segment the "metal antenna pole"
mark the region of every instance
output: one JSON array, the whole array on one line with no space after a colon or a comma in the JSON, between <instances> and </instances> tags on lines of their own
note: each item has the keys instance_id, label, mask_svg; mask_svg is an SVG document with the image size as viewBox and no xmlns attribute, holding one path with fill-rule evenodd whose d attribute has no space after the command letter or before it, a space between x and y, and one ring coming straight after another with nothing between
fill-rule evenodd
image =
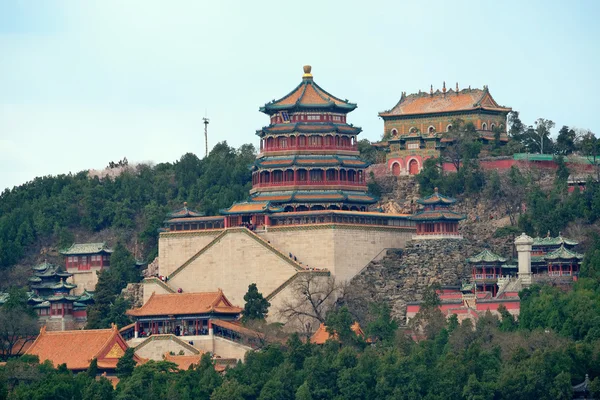
<instances>
[{"instance_id":1,"label":"metal antenna pole","mask_svg":"<svg viewBox=\"0 0 600 400\"><path fill-rule=\"evenodd\" d=\"M209 119L206 117L204 117L203 120L204 126L205 144L205 157L209 156L208 155L208 145L207 132L207 128L209 123Z\"/></svg>"}]
</instances>

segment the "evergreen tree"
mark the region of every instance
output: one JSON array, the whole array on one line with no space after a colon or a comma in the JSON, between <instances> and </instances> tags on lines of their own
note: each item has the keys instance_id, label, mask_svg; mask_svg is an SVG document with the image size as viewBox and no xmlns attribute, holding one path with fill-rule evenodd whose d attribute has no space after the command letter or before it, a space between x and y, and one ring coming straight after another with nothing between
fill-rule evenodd
<instances>
[{"instance_id":1,"label":"evergreen tree","mask_svg":"<svg viewBox=\"0 0 600 400\"><path fill-rule=\"evenodd\" d=\"M296 392L295 400L313 400L312 393L311 395L310 389L307 382L304 382L298 389Z\"/></svg>"},{"instance_id":2,"label":"evergreen tree","mask_svg":"<svg viewBox=\"0 0 600 400\"><path fill-rule=\"evenodd\" d=\"M90 361L90 365L87 370L86 373L91 379L95 379L98 373L98 363L97 358L93 358L91 362Z\"/></svg>"},{"instance_id":3,"label":"evergreen tree","mask_svg":"<svg viewBox=\"0 0 600 400\"><path fill-rule=\"evenodd\" d=\"M116 367L116 372L119 379L124 379L130 377L132 374L136 365L136 362L134 358L134 348L128 347L124 354L119 360Z\"/></svg>"},{"instance_id":4,"label":"evergreen tree","mask_svg":"<svg viewBox=\"0 0 600 400\"><path fill-rule=\"evenodd\" d=\"M245 305L242 313L244 321L260 320L264 320L268 312L270 304L257 289L257 285L253 283L249 285L247 293L244 296Z\"/></svg>"}]
</instances>

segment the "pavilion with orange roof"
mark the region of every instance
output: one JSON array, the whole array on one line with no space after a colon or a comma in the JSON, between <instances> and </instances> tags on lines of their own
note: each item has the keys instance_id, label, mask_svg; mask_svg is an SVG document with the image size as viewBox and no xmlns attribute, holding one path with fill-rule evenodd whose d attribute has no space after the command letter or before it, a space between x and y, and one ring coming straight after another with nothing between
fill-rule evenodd
<instances>
[{"instance_id":1,"label":"pavilion with orange roof","mask_svg":"<svg viewBox=\"0 0 600 400\"><path fill-rule=\"evenodd\" d=\"M114 374L118 361L129 347L114 324L111 329L60 331L47 331L45 327L41 328L39 336L28 349L25 354L38 356L41 363L48 360L56 367L64 363L70 371L83 371L88 369L93 359L97 360L99 374L107 373L107 375ZM139 363L142 359L134 355L135 361Z\"/></svg>"}]
</instances>

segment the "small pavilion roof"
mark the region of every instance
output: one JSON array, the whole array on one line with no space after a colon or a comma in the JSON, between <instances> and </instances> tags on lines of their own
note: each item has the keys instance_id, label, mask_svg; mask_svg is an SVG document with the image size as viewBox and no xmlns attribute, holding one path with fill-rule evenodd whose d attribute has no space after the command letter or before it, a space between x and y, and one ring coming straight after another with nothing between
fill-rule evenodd
<instances>
[{"instance_id":1,"label":"small pavilion roof","mask_svg":"<svg viewBox=\"0 0 600 400\"><path fill-rule=\"evenodd\" d=\"M551 237L549 231L546 237L537 237L533 239L533 246L556 246L560 245L575 246L579 243L578 242L564 237L560 234L556 237Z\"/></svg>"},{"instance_id":2,"label":"small pavilion roof","mask_svg":"<svg viewBox=\"0 0 600 400\"><path fill-rule=\"evenodd\" d=\"M392 109L378 113L382 117L393 117L409 115L429 114L480 110L495 111L507 113L511 111L511 108L501 106L493 99L486 85L483 89L465 89L458 91L451 89L446 92L444 83L444 89L433 92L433 88L429 93L423 92L407 95L403 93L400 100Z\"/></svg>"},{"instance_id":3,"label":"small pavilion roof","mask_svg":"<svg viewBox=\"0 0 600 400\"><path fill-rule=\"evenodd\" d=\"M50 263L45 260L44 262L33 267L31 268L35 271L44 271L50 268L55 268L53 269L59 268L54 264Z\"/></svg>"},{"instance_id":4,"label":"small pavilion roof","mask_svg":"<svg viewBox=\"0 0 600 400\"><path fill-rule=\"evenodd\" d=\"M234 203L229 209L220 210L220 213L229 215L232 214L260 213L280 212L284 210L280 208L271 205L270 201L259 201L255 202L251 201L250 202L245 202Z\"/></svg>"},{"instance_id":5,"label":"small pavilion roof","mask_svg":"<svg viewBox=\"0 0 600 400\"><path fill-rule=\"evenodd\" d=\"M428 196L418 199L417 202L422 205L439 205L437 204L446 205L450 205L455 203L456 199L440 194L437 187L434 189L434 193Z\"/></svg>"},{"instance_id":6,"label":"small pavilion roof","mask_svg":"<svg viewBox=\"0 0 600 400\"><path fill-rule=\"evenodd\" d=\"M199 217L205 216L205 214L203 213L192 210L187 207L187 202L184 202L184 207L178 210L172 212L168 214L168 218L173 219L178 218Z\"/></svg>"},{"instance_id":7,"label":"small pavilion roof","mask_svg":"<svg viewBox=\"0 0 600 400\"><path fill-rule=\"evenodd\" d=\"M494 263L503 263L507 261L507 259L500 256L492 252L486 249L476 255L469 258L466 260L470 263L479 263L483 262Z\"/></svg>"},{"instance_id":8,"label":"small pavilion roof","mask_svg":"<svg viewBox=\"0 0 600 400\"><path fill-rule=\"evenodd\" d=\"M142 307L129 310L125 313L135 317L173 315L191 315L216 313L223 314L231 314L236 315L241 313L242 309L238 307L233 306L225 296L221 290L214 292L190 293L158 294L153 293L146 303Z\"/></svg>"},{"instance_id":9,"label":"small pavilion roof","mask_svg":"<svg viewBox=\"0 0 600 400\"><path fill-rule=\"evenodd\" d=\"M463 215L450 210L427 210L416 213L409 218L414 221L431 221L442 220L459 221L467 218Z\"/></svg>"},{"instance_id":10,"label":"small pavilion roof","mask_svg":"<svg viewBox=\"0 0 600 400\"><path fill-rule=\"evenodd\" d=\"M325 323L321 323L319 327L315 333L311 336L310 341L312 343L321 345L331 338L331 334L327 330ZM351 330L358 336L365 337L364 333L358 322L354 322L351 327Z\"/></svg>"},{"instance_id":11,"label":"small pavilion roof","mask_svg":"<svg viewBox=\"0 0 600 400\"><path fill-rule=\"evenodd\" d=\"M112 249L108 248L104 242L100 242L96 243L90 243L74 244L69 248L65 250L60 251L61 254L66 255L79 255L96 254L101 252L112 253L113 251Z\"/></svg>"},{"instance_id":12,"label":"small pavilion roof","mask_svg":"<svg viewBox=\"0 0 600 400\"><path fill-rule=\"evenodd\" d=\"M271 101L260 108L261 112L271 115L279 111L326 109L334 111L347 113L355 109L357 104L339 98L327 92L314 82L311 72L312 67L311 66L304 66L304 74L301 83L289 93L280 99Z\"/></svg>"},{"instance_id":13,"label":"small pavilion roof","mask_svg":"<svg viewBox=\"0 0 600 400\"><path fill-rule=\"evenodd\" d=\"M114 324L111 329L60 331L47 332L45 326L40 330L40 334L25 354L38 355L41 362L49 360L56 366L65 363L70 370L86 370L95 357L98 361L98 366L103 369L115 369L119 358L123 355L127 346ZM135 356L138 362L140 360Z\"/></svg>"},{"instance_id":14,"label":"small pavilion roof","mask_svg":"<svg viewBox=\"0 0 600 400\"><path fill-rule=\"evenodd\" d=\"M568 249L562 244L559 248L549 253L548 253L543 256L546 260L560 260L558 259L567 260L571 260L575 259L579 260L583 259L583 254L572 251Z\"/></svg>"}]
</instances>

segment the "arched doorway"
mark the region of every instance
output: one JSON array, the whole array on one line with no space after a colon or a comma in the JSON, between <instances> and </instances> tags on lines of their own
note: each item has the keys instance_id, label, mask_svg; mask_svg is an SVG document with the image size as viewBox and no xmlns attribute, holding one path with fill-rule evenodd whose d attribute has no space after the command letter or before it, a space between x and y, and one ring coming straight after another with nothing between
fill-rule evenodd
<instances>
[{"instance_id":1,"label":"arched doorway","mask_svg":"<svg viewBox=\"0 0 600 400\"><path fill-rule=\"evenodd\" d=\"M392 166L392 174L395 176L399 176L400 174L400 164L398 162L394 162Z\"/></svg>"},{"instance_id":2,"label":"arched doorway","mask_svg":"<svg viewBox=\"0 0 600 400\"><path fill-rule=\"evenodd\" d=\"M415 175L419 173L419 169L417 160L413 159L409 161L409 174L411 175Z\"/></svg>"}]
</instances>

